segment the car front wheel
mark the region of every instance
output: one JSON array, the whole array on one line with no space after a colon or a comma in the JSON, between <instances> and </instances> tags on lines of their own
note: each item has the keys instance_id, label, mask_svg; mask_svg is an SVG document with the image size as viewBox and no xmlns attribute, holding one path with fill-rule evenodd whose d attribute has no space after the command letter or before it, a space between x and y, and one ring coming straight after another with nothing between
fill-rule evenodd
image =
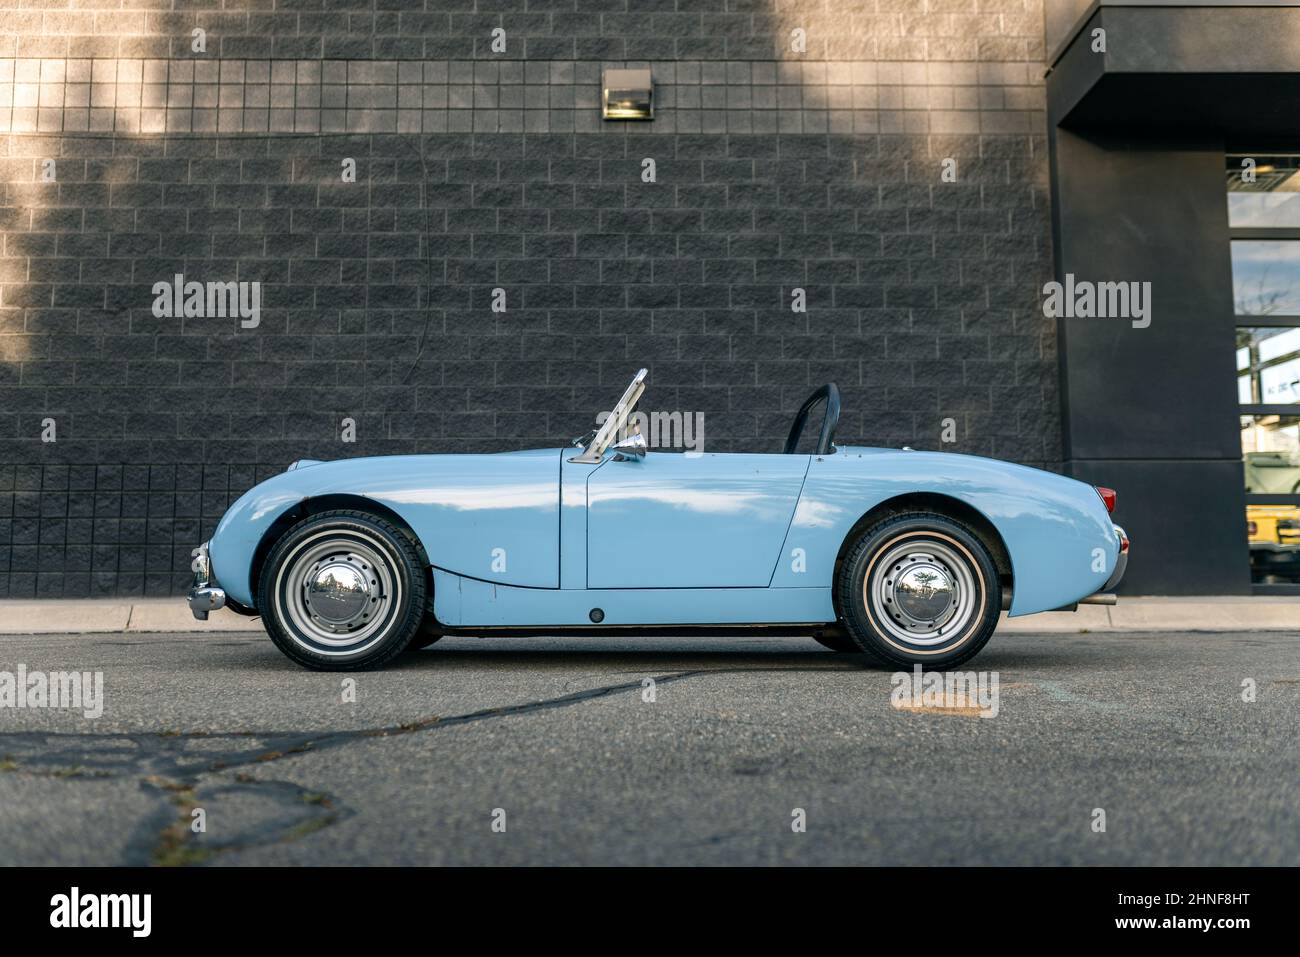
<instances>
[{"instance_id":1,"label":"car front wheel","mask_svg":"<svg viewBox=\"0 0 1300 957\"><path fill-rule=\"evenodd\" d=\"M260 575L258 606L271 639L284 654L305 667L320 670L359 670L383 665L405 650L416 636L422 622L427 594L423 563L410 537L389 522L360 510L333 510L310 516L287 531L270 552Z\"/></svg>"},{"instance_id":2,"label":"car front wheel","mask_svg":"<svg viewBox=\"0 0 1300 957\"><path fill-rule=\"evenodd\" d=\"M894 665L945 668L959 665L977 654L997 627L1001 601L1001 588L997 570L987 548L973 532L945 515L917 512L892 517L864 531L851 546L836 581L836 598L848 634L860 648Z\"/></svg>"}]
</instances>

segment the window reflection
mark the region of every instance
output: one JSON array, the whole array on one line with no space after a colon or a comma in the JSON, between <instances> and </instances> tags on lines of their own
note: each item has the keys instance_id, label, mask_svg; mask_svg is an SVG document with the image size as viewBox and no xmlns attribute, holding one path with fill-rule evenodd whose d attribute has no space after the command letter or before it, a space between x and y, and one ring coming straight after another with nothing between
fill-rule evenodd
<instances>
[{"instance_id":1,"label":"window reflection","mask_svg":"<svg viewBox=\"0 0 1300 957\"><path fill-rule=\"evenodd\" d=\"M1241 404L1300 404L1300 327L1237 327L1237 346L1238 394Z\"/></svg>"},{"instance_id":2,"label":"window reflection","mask_svg":"<svg viewBox=\"0 0 1300 957\"><path fill-rule=\"evenodd\" d=\"M1300 494L1300 416L1263 415L1259 416L1248 415L1240 417L1243 461L1245 474L1245 490L1250 493L1271 494Z\"/></svg>"},{"instance_id":3,"label":"window reflection","mask_svg":"<svg viewBox=\"0 0 1300 957\"><path fill-rule=\"evenodd\" d=\"M1288 505L1252 505L1246 506L1247 528L1252 582L1256 584L1292 584L1300 581L1300 506Z\"/></svg>"},{"instance_id":4,"label":"window reflection","mask_svg":"<svg viewBox=\"0 0 1300 957\"><path fill-rule=\"evenodd\" d=\"M1236 240L1231 243L1231 253L1235 309L1238 315L1252 316L1293 315L1300 314L1300 240Z\"/></svg>"},{"instance_id":5,"label":"window reflection","mask_svg":"<svg viewBox=\"0 0 1300 957\"><path fill-rule=\"evenodd\" d=\"M1277 156L1236 154L1228 156L1226 168L1228 191L1229 225L1234 228L1279 228L1300 227L1300 156Z\"/></svg>"},{"instance_id":6,"label":"window reflection","mask_svg":"<svg viewBox=\"0 0 1300 957\"><path fill-rule=\"evenodd\" d=\"M1300 416L1241 416L1242 449L1246 492L1259 494L1300 494ZM1246 513L1252 581L1258 585L1300 582L1300 505L1247 505Z\"/></svg>"}]
</instances>

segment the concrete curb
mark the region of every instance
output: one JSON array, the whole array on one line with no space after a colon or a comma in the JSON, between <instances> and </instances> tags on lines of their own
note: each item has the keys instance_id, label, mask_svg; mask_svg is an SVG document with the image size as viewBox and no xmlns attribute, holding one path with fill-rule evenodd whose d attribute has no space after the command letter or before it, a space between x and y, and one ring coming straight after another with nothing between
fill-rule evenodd
<instances>
[{"instance_id":1,"label":"concrete curb","mask_svg":"<svg viewBox=\"0 0 1300 957\"><path fill-rule=\"evenodd\" d=\"M174 632L216 632L263 631L260 619L243 617L225 609L212 613L206 622L194 619L183 598L129 599L0 600L0 635Z\"/></svg>"},{"instance_id":2,"label":"concrete curb","mask_svg":"<svg viewBox=\"0 0 1300 957\"><path fill-rule=\"evenodd\" d=\"M1100 632L1201 631L1300 631L1300 597L1222 596L1187 598L1149 597L1122 598L1117 606L1084 605L1076 612L1051 612L1011 619L1003 615L999 632L1013 634ZM263 632L260 619L243 617L224 609L212 614L207 622L194 620L182 598L160 598L156 599L0 600L0 635L183 632Z\"/></svg>"},{"instance_id":3,"label":"concrete curb","mask_svg":"<svg viewBox=\"0 0 1300 957\"><path fill-rule=\"evenodd\" d=\"M1300 596L1222 596L1190 597L1121 597L1115 606L1081 605L1076 612L1048 612L1010 619L1004 613L999 631L1006 633L1097 632L1206 631L1300 631Z\"/></svg>"}]
</instances>

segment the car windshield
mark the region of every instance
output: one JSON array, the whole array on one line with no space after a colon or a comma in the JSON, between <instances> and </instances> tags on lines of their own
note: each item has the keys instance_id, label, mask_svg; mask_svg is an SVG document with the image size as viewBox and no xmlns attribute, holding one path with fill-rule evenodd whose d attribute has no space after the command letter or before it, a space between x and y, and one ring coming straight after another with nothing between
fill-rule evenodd
<instances>
[{"instance_id":1,"label":"car windshield","mask_svg":"<svg viewBox=\"0 0 1300 957\"><path fill-rule=\"evenodd\" d=\"M592 463L601 461L604 453L616 435L620 434L627 420L644 390L644 382L648 371L643 367L636 374L608 417L600 427L582 454L574 458L573 461Z\"/></svg>"}]
</instances>

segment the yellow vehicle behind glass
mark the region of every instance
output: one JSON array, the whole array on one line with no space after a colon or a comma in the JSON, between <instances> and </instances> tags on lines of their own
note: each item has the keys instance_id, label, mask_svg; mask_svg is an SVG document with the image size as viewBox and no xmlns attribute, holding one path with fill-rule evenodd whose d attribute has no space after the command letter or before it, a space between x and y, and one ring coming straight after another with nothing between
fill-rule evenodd
<instances>
[{"instance_id":1,"label":"yellow vehicle behind glass","mask_svg":"<svg viewBox=\"0 0 1300 957\"><path fill-rule=\"evenodd\" d=\"M1257 582L1300 581L1300 505L1248 505L1246 511L1252 579Z\"/></svg>"}]
</instances>

